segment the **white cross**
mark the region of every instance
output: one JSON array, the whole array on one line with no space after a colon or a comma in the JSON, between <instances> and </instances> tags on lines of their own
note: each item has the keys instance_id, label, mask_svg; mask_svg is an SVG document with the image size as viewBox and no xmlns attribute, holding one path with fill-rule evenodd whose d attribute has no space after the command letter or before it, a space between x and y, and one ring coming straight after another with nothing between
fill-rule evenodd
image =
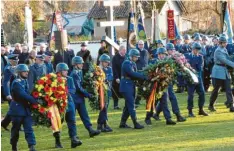
<instances>
[{"instance_id":1,"label":"white cross","mask_svg":"<svg viewBox=\"0 0 234 151\"><path fill-rule=\"evenodd\" d=\"M107 36L111 37L109 38L113 40L114 38L114 26L122 26L124 25L124 21L114 21L114 13L113 15L114 10L113 8L114 6L118 6L120 5L120 1L118 0L107 0L109 1L104 1L104 6L108 6L110 7L109 16L107 15L108 16L107 19L108 20L110 21L106 21L100 22L100 27L110 27L111 30L109 31L111 31ZM111 51L110 55L114 55L114 50L112 46L110 53Z\"/></svg>"}]
</instances>

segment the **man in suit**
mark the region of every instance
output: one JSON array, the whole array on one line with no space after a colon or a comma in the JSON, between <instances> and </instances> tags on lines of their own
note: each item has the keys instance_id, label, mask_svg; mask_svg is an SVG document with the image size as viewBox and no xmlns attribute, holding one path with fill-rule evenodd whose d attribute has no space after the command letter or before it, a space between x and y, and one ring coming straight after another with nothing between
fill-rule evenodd
<instances>
[{"instance_id":1,"label":"man in suit","mask_svg":"<svg viewBox=\"0 0 234 151\"><path fill-rule=\"evenodd\" d=\"M134 125L135 130L136 129L141 129L145 127L141 125L137 122L137 119L135 107L134 102L135 104L135 84L133 80L138 79L146 80L148 78L142 74L137 72L137 67L135 63L138 59L140 56L140 52L136 49L131 49L129 52L129 60L125 60L123 63L121 70L120 93L121 92L125 100L125 107L124 107L121 119L120 128L130 128L126 123L127 120L130 115Z\"/></svg>"},{"instance_id":2,"label":"man in suit","mask_svg":"<svg viewBox=\"0 0 234 151\"><path fill-rule=\"evenodd\" d=\"M230 112L234 112L234 108L233 101L234 103L231 87L231 79L230 74L228 70L228 66L230 68L234 68L234 62L231 61L229 57L230 57L226 49L227 41L226 37L222 36L219 39L219 46L216 50L214 54L214 67L213 67L211 76L213 81L214 88L211 95L210 100L209 108L207 108L211 111L216 111L216 109L214 107L215 102L218 96L218 93L221 86L224 85L226 93L227 102L225 103L226 105L230 110Z\"/></svg>"},{"instance_id":3,"label":"man in suit","mask_svg":"<svg viewBox=\"0 0 234 151\"><path fill-rule=\"evenodd\" d=\"M28 83L27 79L29 70L26 64L20 64L16 67L16 71L18 75L18 77L13 81L11 89L12 96L13 100L10 105L9 114L11 117L12 122L11 137L10 142L12 146L12 151L17 151L17 145L19 137L19 131L22 124L24 128L25 138L28 144L29 150L30 151L36 151L34 146L36 145L36 142L34 134L32 127L32 120L33 122L31 115L30 105L35 104L37 104L37 101L29 94L28 87Z\"/></svg>"},{"instance_id":4,"label":"man in suit","mask_svg":"<svg viewBox=\"0 0 234 151\"><path fill-rule=\"evenodd\" d=\"M119 53L118 53L113 57L112 62L113 75L112 90L112 95L114 103L114 109L118 110L119 109L121 108L118 105L118 101L120 96L121 98L121 94L119 92L119 88L121 76L121 71L122 63L124 62L126 53L126 49L125 46L120 46L119 51Z\"/></svg>"}]
</instances>

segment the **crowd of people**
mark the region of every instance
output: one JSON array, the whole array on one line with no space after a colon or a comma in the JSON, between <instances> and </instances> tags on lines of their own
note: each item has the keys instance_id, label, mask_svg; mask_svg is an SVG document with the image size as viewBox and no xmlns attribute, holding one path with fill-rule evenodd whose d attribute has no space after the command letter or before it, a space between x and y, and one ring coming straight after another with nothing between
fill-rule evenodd
<instances>
[{"instance_id":1,"label":"crowd of people","mask_svg":"<svg viewBox=\"0 0 234 151\"><path fill-rule=\"evenodd\" d=\"M28 46L19 44L15 44L15 50L11 51L9 46L1 46L1 57L2 93L1 100L3 104L6 100L9 104L9 109L0 125L9 132L8 125L12 123L10 142L12 146L12 151L17 151L17 145L19 137L19 131L23 130L25 134L25 138L28 144L30 151L35 151L36 142L32 126L37 124L31 118L30 104L38 104L37 100L31 95L36 81L41 77L52 72L61 75L67 79L68 89L76 89L75 92L69 91L67 111L65 117L71 142L71 149L83 144L78 136L76 129L76 121L75 116L77 111L90 137L96 136L103 132L112 132L113 130L108 123L107 113L109 101L113 98L113 109L117 110L121 110L118 102L120 98L124 98L125 102L119 128L132 128L126 123L130 115L135 129L141 129L145 127L137 121L136 110L143 98L137 94L136 88L135 79L149 80L148 77L139 71L152 64L169 57L176 51L182 53L186 58L192 67L197 71L199 84L188 84L182 75L178 75L175 83L170 84L167 89L157 101L154 111L152 110L146 113L145 122L147 125L151 125L151 116L156 120L160 120L160 113L163 112L167 125L174 125L177 123L171 119L171 114L167 102L168 98L170 100L173 112L177 118L177 122L182 122L187 121L185 117L181 115L178 101L173 88L177 83L177 89L176 93L182 93L187 90L187 101L188 117L195 117L194 110L194 96L195 90L198 95L198 101L199 115L208 116L204 108L205 100L205 94L209 89L212 83L213 89L210 97L208 109L212 112L216 111L215 104L221 87L223 92L225 90L227 101L224 103L230 112L234 112L234 98L233 100L234 89L231 89L232 81L230 73L234 68L234 59L229 56L234 56L234 43L228 45L226 35L213 36L212 43L208 43L209 37L196 33L191 37L187 35L176 37L175 44L168 42L165 46L161 40L157 40L149 49L145 49L145 42L141 40L138 41L136 48L128 50L122 44L112 59L108 55L107 43L103 40L101 42L101 47L98 52L98 57L96 61L92 58L90 51L87 48L87 43L82 43L80 52L79 50L75 56L73 49L66 49L61 52L52 52L47 49L45 44L41 44L38 53L35 49L28 52ZM93 94L91 94L85 89L83 84L84 76L88 71L89 67L92 62L96 62L101 68L106 76L105 84L108 84L108 96L105 101L105 105L104 109L100 111L97 121L97 129L93 128L85 103L85 97L91 98ZM62 144L60 140L61 135L59 131L53 133L56 148L63 148Z\"/></svg>"}]
</instances>

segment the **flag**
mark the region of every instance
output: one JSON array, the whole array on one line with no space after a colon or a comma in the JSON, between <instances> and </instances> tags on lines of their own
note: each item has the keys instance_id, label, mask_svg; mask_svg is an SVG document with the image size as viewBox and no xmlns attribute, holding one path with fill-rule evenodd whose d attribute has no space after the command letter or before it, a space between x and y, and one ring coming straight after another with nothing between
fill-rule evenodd
<instances>
[{"instance_id":1,"label":"flag","mask_svg":"<svg viewBox=\"0 0 234 151\"><path fill-rule=\"evenodd\" d=\"M116 31L116 27L114 27L114 42L117 43L117 36Z\"/></svg>"},{"instance_id":2,"label":"flag","mask_svg":"<svg viewBox=\"0 0 234 151\"><path fill-rule=\"evenodd\" d=\"M161 40L160 30L159 25L159 16L158 11L159 10L155 11L155 40Z\"/></svg>"},{"instance_id":3,"label":"flag","mask_svg":"<svg viewBox=\"0 0 234 151\"><path fill-rule=\"evenodd\" d=\"M175 37L181 36L180 35L180 33L176 25L176 24L175 20L174 22L175 26L174 24L175 28Z\"/></svg>"},{"instance_id":4,"label":"flag","mask_svg":"<svg viewBox=\"0 0 234 151\"><path fill-rule=\"evenodd\" d=\"M223 28L223 34L226 34L228 38L228 43L232 43L233 33L231 20L229 11L228 6L228 2L225 9L224 21Z\"/></svg>"},{"instance_id":5,"label":"flag","mask_svg":"<svg viewBox=\"0 0 234 151\"><path fill-rule=\"evenodd\" d=\"M132 9L130 13L129 14L128 23L128 27L127 42L127 51L133 48L135 48L136 42L136 34L135 27L134 23L135 23L134 15L135 15Z\"/></svg>"},{"instance_id":6,"label":"flag","mask_svg":"<svg viewBox=\"0 0 234 151\"><path fill-rule=\"evenodd\" d=\"M174 11L172 10L168 10L167 12L167 16L168 30L167 37L168 41L176 39L175 38L175 26L174 15Z\"/></svg>"},{"instance_id":7,"label":"flag","mask_svg":"<svg viewBox=\"0 0 234 151\"><path fill-rule=\"evenodd\" d=\"M137 28L138 26L137 31L137 39L139 40L143 40L145 43L144 48L148 50L148 43L146 34L144 26L143 16L143 14L144 16L143 11L140 11L139 15L138 16L138 24Z\"/></svg>"}]
</instances>

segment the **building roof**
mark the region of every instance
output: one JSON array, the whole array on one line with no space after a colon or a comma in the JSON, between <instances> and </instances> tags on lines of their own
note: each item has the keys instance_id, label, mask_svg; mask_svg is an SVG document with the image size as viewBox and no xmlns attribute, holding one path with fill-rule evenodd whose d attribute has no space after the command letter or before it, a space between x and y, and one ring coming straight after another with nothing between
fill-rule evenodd
<instances>
[{"instance_id":1,"label":"building roof","mask_svg":"<svg viewBox=\"0 0 234 151\"><path fill-rule=\"evenodd\" d=\"M105 6L103 5L103 1L96 1L94 5L91 9L88 15L88 18L101 19L103 19L107 17L106 10L107 10ZM131 7L130 1L121 1L120 4L120 6L114 7L114 17L119 18L128 18ZM151 1L141 1L142 7L144 11L145 15L145 17L151 17L151 15L153 7L153 2ZM160 12L166 2L167 1L156 1L156 7L159 11ZM186 13L187 12L181 0L177 0L176 3L179 7L181 11Z\"/></svg>"}]
</instances>

